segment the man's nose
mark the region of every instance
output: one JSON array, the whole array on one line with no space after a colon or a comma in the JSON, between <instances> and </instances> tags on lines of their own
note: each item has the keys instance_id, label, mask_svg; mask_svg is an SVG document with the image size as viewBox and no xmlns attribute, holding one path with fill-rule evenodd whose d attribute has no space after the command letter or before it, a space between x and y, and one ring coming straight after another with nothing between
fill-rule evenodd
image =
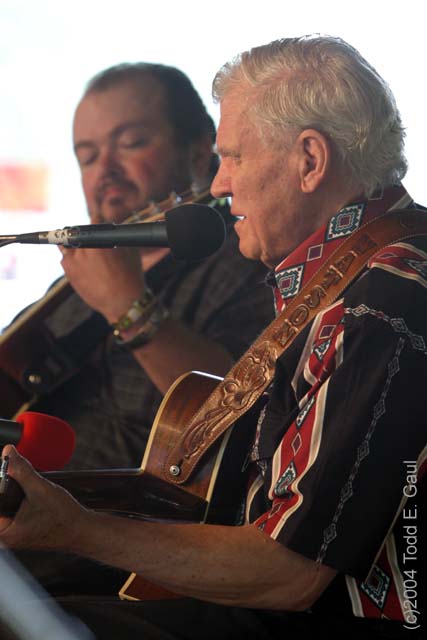
<instances>
[{"instance_id":1,"label":"man's nose","mask_svg":"<svg viewBox=\"0 0 427 640\"><path fill-rule=\"evenodd\" d=\"M101 150L98 157L98 165L100 169L103 174L111 175L112 174L117 175L121 175L123 172L123 168L120 161L119 155L115 149L111 146L107 146Z\"/></svg>"},{"instance_id":2,"label":"man's nose","mask_svg":"<svg viewBox=\"0 0 427 640\"><path fill-rule=\"evenodd\" d=\"M231 185L230 180L223 169L221 164L220 165L215 176L214 177L210 187L211 193L215 198L219 198L228 197L232 195L231 190Z\"/></svg>"}]
</instances>

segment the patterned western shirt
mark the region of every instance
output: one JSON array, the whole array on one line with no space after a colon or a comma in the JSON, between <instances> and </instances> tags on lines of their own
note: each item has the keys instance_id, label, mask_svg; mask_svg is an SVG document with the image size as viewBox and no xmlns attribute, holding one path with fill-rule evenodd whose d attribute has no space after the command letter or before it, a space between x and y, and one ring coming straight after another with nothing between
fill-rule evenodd
<instances>
[{"instance_id":1,"label":"patterned western shirt","mask_svg":"<svg viewBox=\"0 0 427 640\"><path fill-rule=\"evenodd\" d=\"M427 454L426 382L427 378L427 237L388 246L373 257L361 277L348 287L342 298L316 316L279 359L269 401L260 418L251 458L254 462L254 473L247 500L247 520L290 549L338 571L337 577L316 604L318 609L334 607L361 617L383 617L415 623L417 616L417 601L408 597L408 586L420 585L420 548L415 559L416 536L408 541L407 532L418 532L423 509L420 503L421 481L415 484L425 469ZM377 198L345 207L277 267L274 274L276 307L279 312L344 239L366 221L390 209L412 206L412 201L401 186L389 190Z\"/></svg>"}]
</instances>

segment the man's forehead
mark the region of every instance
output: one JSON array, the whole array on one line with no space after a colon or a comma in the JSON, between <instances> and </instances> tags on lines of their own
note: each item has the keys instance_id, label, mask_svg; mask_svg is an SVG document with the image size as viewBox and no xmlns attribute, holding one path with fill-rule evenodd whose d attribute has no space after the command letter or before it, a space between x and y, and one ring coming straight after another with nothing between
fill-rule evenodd
<instances>
[{"instance_id":1,"label":"man's forehead","mask_svg":"<svg viewBox=\"0 0 427 640\"><path fill-rule=\"evenodd\" d=\"M254 100L253 92L246 86L241 87L237 86L225 94L220 103L220 125L226 126L228 124L235 126L237 123L242 125L249 119Z\"/></svg>"},{"instance_id":2,"label":"man's forehead","mask_svg":"<svg viewBox=\"0 0 427 640\"><path fill-rule=\"evenodd\" d=\"M253 129L247 107L247 103L233 99L222 103L221 114L217 134L217 151L221 156L236 149L251 133Z\"/></svg>"},{"instance_id":3,"label":"man's forehead","mask_svg":"<svg viewBox=\"0 0 427 640\"><path fill-rule=\"evenodd\" d=\"M108 106L112 112L115 108L121 112L147 111L152 108L163 109L166 105L165 92L164 88L156 81L151 79L145 83L135 83L128 82L112 86L103 90L89 92L81 101L80 105L84 106L88 104L94 108L98 107L104 111Z\"/></svg>"},{"instance_id":4,"label":"man's forehead","mask_svg":"<svg viewBox=\"0 0 427 640\"><path fill-rule=\"evenodd\" d=\"M105 134L138 127L150 129L158 128L168 120L162 87L157 91L144 90L138 87L134 88L117 86L98 92L91 92L82 99L76 110L73 125L73 133L75 138L95 136L97 131Z\"/></svg>"}]
</instances>

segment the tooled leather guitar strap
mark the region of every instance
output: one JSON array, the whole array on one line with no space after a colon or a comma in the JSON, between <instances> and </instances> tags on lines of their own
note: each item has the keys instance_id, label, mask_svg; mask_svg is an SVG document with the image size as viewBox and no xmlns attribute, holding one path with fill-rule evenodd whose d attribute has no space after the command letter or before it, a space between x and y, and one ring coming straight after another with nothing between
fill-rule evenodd
<instances>
[{"instance_id":1,"label":"tooled leather guitar strap","mask_svg":"<svg viewBox=\"0 0 427 640\"><path fill-rule=\"evenodd\" d=\"M333 303L362 271L370 257L387 245L419 235L427 235L427 212L417 209L402 209L388 212L366 223L341 243L327 261L314 275L280 315L272 321L213 391L195 415L168 455L162 472L166 481L178 484L184 484L203 455L218 438L246 412L251 408L273 379L276 361L301 331L320 311Z\"/></svg>"}]
</instances>

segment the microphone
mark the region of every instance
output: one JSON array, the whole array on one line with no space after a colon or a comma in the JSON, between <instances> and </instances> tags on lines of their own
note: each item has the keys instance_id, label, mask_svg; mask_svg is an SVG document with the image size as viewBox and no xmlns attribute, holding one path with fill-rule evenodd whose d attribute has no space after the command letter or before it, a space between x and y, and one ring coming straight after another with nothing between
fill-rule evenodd
<instances>
[{"instance_id":1,"label":"microphone","mask_svg":"<svg viewBox=\"0 0 427 640\"><path fill-rule=\"evenodd\" d=\"M10 236L0 236L0 243L53 244L76 248L147 247L169 247L175 259L198 260L208 257L219 249L223 243L226 235L226 226L221 214L215 209L207 205L193 203L178 206L166 212L164 221L142 223L118 224L113 223L75 226L44 232L36 232Z\"/></svg>"},{"instance_id":2,"label":"microphone","mask_svg":"<svg viewBox=\"0 0 427 640\"><path fill-rule=\"evenodd\" d=\"M19 453L28 459L38 471L52 471L61 469L70 460L74 450L75 442L75 433L69 424L60 418L41 413L28 411L18 415L15 421L0 419L0 446L3 447L6 443L15 445Z\"/></svg>"}]
</instances>

